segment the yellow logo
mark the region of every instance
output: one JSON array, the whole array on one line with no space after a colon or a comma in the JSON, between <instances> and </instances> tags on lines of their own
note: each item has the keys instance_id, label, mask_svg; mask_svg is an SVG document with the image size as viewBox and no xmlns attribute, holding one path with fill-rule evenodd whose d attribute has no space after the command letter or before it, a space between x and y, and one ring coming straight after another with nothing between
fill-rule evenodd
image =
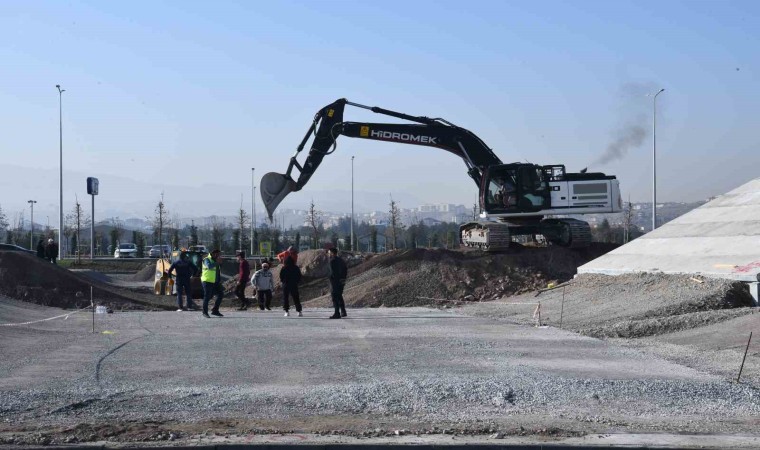
<instances>
[{"instance_id":1,"label":"yellow logo","mask_svg":"<svg viewBox=\"0 0 760 450\"><path fill-rule=\"evenodd\" d=\"M360 137L368 137L369 135L369 127L367 126L361 126L360 131Z\"/></svg>"},{"instance_id":2,"label":"yellow logo","mask_svg":"<svg viewBox=\"0 0 760 450\"><path fill-rule=\"evenodd\" d=\"M335 110L331 109L327 111L329 112L328 113L327 116L329 117L333 117L334 113L334 111Z\"/></svg>"}]
</instances>

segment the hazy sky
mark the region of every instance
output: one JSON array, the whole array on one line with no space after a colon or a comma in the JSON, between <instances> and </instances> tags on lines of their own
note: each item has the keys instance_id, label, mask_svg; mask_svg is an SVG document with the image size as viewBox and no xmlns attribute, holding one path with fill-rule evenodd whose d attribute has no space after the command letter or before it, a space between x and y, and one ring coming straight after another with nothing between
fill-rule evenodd
<instances>
[{"instance_id":1,"label":"hazy sky","mask_svg":"<svg viewBox=\"0 0 760 450\"><path fill-rule=\"evenodd\" d=\"M340 97L411 114L445 118L478 134L506 162L563 163L573 171L602 160L589 168L618 175L624 196L640 202L651 198L651 99L646 93L666 89L658 98L658 198L665 201L695 200L722 193L760 175L760 135L756 130L760 111L760 3L731 1L571 1L373 1L257 1L253 2L64 2L4 1L0 10L0 170L0 204L8 213L27 208L28 195L37 196L39 214L57 215L58 95L55 84L63 86L64 169L75 174L65 180L64 201L85 196L83 175L101 177L101 199L111 205L144 203L149 214L164 184L173 195L165 201L186 204L208 185L230 185L224 204L250 203L250 167L256 167L256 179L268 171L282 172L317 110ZM433 203L473 203L477 192L461 161L441 150L343 138L304 190L289 197L280 207L297 207L310 201L332 203L342 194L350 202L350 156L355 155L356 190L376 199L388 194ZM638 126L647 130L618 151L612 160L604 157L607 148ZM348 108L345 120L385 121L385 117ZM107 181L111 176L150 184L151 189L129 189ZM202 211L182 211L187 216L215 213L213 203L204 202ZM357 196L357 203L372 209L375 202Z\"/></svg>"}]
</instances>

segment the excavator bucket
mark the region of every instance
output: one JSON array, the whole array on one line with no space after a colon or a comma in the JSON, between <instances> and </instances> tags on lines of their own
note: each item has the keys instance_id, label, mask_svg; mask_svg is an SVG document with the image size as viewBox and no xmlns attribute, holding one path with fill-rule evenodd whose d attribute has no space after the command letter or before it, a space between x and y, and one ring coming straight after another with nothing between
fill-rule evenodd
<instances>
[{"instance_id":1,"label":"excavator bucket","mask_svg":"<svg viewBox=\"0 0 760 450\"><path fill-rule=\"evenodd\" d=\"M296 184L291 178L279 173L271 172L263 176L260 183L260 189L262 200L268 213L269 220L272 220L273 214L277 207L288 194L296 190Z\"/></svg>"}]
</instances>

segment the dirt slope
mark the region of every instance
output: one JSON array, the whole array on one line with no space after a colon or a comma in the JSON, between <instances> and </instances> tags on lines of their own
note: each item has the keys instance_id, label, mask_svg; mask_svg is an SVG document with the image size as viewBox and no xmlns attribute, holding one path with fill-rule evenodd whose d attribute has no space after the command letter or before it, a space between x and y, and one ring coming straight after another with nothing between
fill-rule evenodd
<instances>
[{"instance_id":1,"label":"dirt slope","mask_svg":"<svg viewBox=\"0 0 760 450\"><path fill-rule=\"evenodd\" d=\"M557 247L537 248L517 247L505 253L491 254L478 251L468 251L433 249L399 250L375 256L359 263L349 270L349 278L344 295L347 304L354 306L415 306L488 300L522 293L545 287L550 280L569 280L576 272L578 266L612 249L610 245L595 245L581 252ZM302 295L306 300L315 299L311 304L315 306L330 306L329 289L326 278L306 280L302 287Z\"/></svg>"},{"instance_id":2,"label":"dirt slope","mask_svg":"<svg viewBox=\"0 0 760 450\"><path fill-rule=\"evenodd\" d=\"M117 309L169 309L173 302L171 298L146 295L112 287L106 284L77 274L66 269L49 263L34 256L18 252L0 251L0 293L11 298L47 306L66 308L79 308L89 305L90 285L94 288L93 292L96 302Z\"/></svg>"}]
</instances>

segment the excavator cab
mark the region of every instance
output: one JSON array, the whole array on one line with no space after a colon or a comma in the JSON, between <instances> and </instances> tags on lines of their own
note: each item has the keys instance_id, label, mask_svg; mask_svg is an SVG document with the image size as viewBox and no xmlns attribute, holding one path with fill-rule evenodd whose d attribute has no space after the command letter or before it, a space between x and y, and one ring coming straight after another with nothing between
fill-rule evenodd
<instances>
[{"instance_id":1,"label":"excavator cab","mask_svg":"<svg viewBox=\"0 0 760 450\"><path fill-rule=\"evenodd\" d=\"M533 213L550 207L550 191L543 167L532 164L514 163L489 167L485 172L481 189L481 202L485 211L489 213Z\"/></svg>"}]
</instances>

